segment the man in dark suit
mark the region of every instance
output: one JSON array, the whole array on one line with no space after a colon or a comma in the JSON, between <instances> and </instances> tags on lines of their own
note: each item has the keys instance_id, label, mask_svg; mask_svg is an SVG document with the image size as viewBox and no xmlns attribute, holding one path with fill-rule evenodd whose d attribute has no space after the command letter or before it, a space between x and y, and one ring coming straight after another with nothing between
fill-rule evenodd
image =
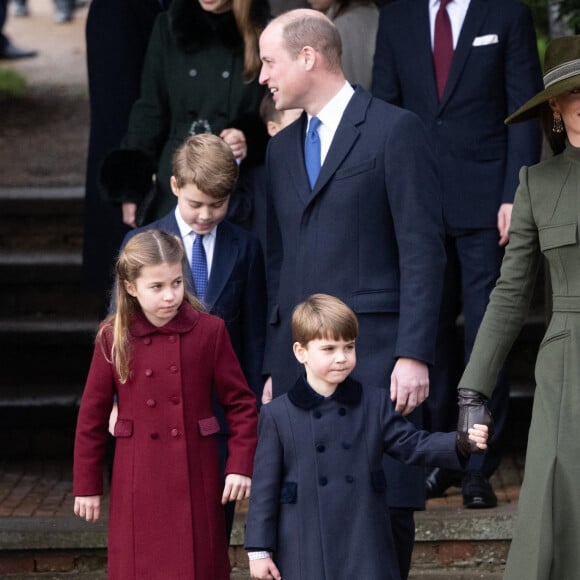
<instances>
[{"instance_id":1,"label":"man in dark suit","mask_svg":"<svg viewBox=\"0 0 580 580\"><path fill-rule=\"evenodd\" d=\"M442 193L448 258L435 365L431 377L428 426L433 430L446 430L456 425L456 384L469 355L491 291L497 279L510 224L512 205L520 167L538 162L541 146L541 131L535 122L505 126L503 120L543 87L531 13L525 5L515 0L403 0L382 8L375 55L372 92L377 97L417 113L433 136ZM488 480L499 464L498 442L507 414L509 391L505 381L501 381L490 403L497 431L487 456L472 457L462 481L461 474L435 470L426 480L427 497L442 496L449 484L462 485L464 505L469 508L494 507L498 501ZM464 315L464 345L457 338L456 321L462 306Z\"/></svg>"},{"instance_id":2,"label":"man in dark suit","mask_svg":"<svg viewBox=\"0 0 580 580\"><path fill-rule=\"evenodd\" d=\"M361 329L357 343L358 363L355 378L365 384L389 389L397 410L407 415L426 399L429 384L428 365L432 363L445 260L442 217L434 160L425 129L416 115L372 98L365 90L348 85L341 69L341 42L336 28L322 13L310 10L297 10L283 14L268 25L260 39L261 83L268 86L278 109L304 108L305 114L270 140L267 157L268 208L267 239L270 314L264 369L271 377L265 385L263 402L290 389L300 371L291 351L290 319L293 307L313 293L322 292L337 296L356 311ZM386 460L387 492L401 576L407 578L414 537L413 510L424 508L423 470ZM314 119L320 119L319 129L313 132Z\"/></svg>"}]
</instances>

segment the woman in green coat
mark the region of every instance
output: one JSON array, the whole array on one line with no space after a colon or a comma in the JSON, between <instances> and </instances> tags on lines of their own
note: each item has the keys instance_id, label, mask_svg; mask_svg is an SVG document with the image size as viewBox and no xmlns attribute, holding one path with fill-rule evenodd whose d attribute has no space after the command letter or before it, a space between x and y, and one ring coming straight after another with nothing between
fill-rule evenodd
<instances>
[{"instance_id":1,"label":"woman in green coat","mask_svg":"<svg viewBox=\"0 0 580 580\"><path fill-rule=\"evenodd\" d=\"M545 59L544 90L507 119L505 123L514 123L539 115L543 118L545 131L556 156L535 166L521 168L519 186L515 198L507 248L500 275L478 333L472 355L459 385L459 389L471 389L489 397L505 359L526 318L541 257L546 258L553 292L553 309L550 322L540 347L536 363L536 387L523 484L519 502L518 518L505 573L504 580L577 580L580 576L580 245L578 230L580 219L580 36L557 38L547 48Z\"/></svg>"},{"instance_id":2,"label":"woman in green coat","mask_svg":"<svg viewBox=\"0 0 580 580\"><path fill-rule=\"evenodd\" d=\"M259 116L259 106L265 90L258 84L259 63L258 38L269 17L268 0L173 0L169 10L158 17L153 29L144 64L140 97L132 108L128 130L121 148L108 156L101 171L101 182L106 196L112 203L123 203L123 221L131 226L160 218L176 205L169 185L173 152L189 135L208 132L221 136L231 148L237 160L245 165L262 162L268 135ZM156 174L156 186L152 188L152 174Z\"/></svg>"}]
</instances>

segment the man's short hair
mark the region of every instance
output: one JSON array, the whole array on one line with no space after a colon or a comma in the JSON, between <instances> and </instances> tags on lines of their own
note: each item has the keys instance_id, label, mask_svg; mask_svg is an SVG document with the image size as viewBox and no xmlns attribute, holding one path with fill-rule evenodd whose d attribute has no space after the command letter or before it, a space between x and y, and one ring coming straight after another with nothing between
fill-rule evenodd
<instances>
[{"instance_id":1,"label":"man's short hair","mask_svg":"<svg viewBox=\"0 0 580 580\"><path fill-rule=\"evenodd\" d=\"M295 307L292 316L292 332L293 340L304 346L312 340L322 339L343 340L348 341L355 340L358 335L358 321L355 314L344 302L333 296L319 293L312 295Z\"/></svg>"},{"instance_id":2,"label":"man's short hair","mask_svg":"<svg viewBox=\"0 0 580 580\"><path fill-rule=\"evenodd\" d=\"M193 183L201 192L215 199L223 199L229 196L235 188L238 176L238 165L230 148L221 138L211 134L199 134L190 137L175 151L172 162L172 173L179 188Z\"/></svg>"}]
</instances>

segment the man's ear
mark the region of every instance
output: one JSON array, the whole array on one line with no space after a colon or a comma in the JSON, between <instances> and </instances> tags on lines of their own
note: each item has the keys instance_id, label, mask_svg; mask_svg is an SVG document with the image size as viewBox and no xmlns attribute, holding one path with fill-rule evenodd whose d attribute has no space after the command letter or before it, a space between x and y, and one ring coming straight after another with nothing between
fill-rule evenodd
<instances>
[{"instance_id":1,"label":"man's ear","mask_svg":"<svg viewBox=\"0 0 580 580\"><path fill-rule=\"evenodd\" d=\"M305 66L305 70L311 70L314 68L318 54L314 48L310 46L304 46L301 52L301 57L303 60Z\"/></svg>"},{"instance_id":2,"label":"man's ear","mask_svg":"<svg viewBox=\"0 0 580 580\"><path fill-rule=\"evenodd\" d=\"M305 360L305 350L304 346L300 343L298 342L294 342L293 347L293 351L296 358L301 364L304 364Z\"/></svg>"},{"instance_id":3,"label":"man's ear","mask_svg":"<svg viewBox=\"0 0 580 580\"><path fill-rule=\"evenodd\" d=\"M177 197L179 196L179 188L175 176L171 176L170 179L170 183L171 189L174 195Z\"/></svg>"}]
</instances>

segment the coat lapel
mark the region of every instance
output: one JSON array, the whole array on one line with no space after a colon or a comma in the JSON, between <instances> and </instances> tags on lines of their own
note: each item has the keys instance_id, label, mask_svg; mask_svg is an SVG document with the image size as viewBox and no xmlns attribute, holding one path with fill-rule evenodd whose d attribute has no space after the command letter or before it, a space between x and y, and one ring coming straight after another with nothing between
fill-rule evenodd
<instances>
[{"instance_id":1,"label":"coat lapel","mask_svg":"<svg viewBox=\"0 0 580 580\"><path fill-rule=\"evenodd\" d=\"M289 164L289 175L293 186L298 196L305 206L311 197L310 186L306 170L304 158L304 145L306 133L307 122L307 116L304 112L302 117L288 128L288 142L291 143L294 150L293 156L298 161L295 165ZM293 157L289 156L290 160Z\"/></svg>"},{"instance_id":2,"label":"coat lapel","mask_svg":"<svg viewBox=\"0 0 580 580\"><path fill-rule=\"evenodd\" d=\"M219 298L231 276L233 270L238 259L239 251L239 243L229 224L225 221L218 225L212 265L205 298L205 301L212 309Z\"/></svg>"},{"instance_id":3,"label":"coat lapel","mask_svg":"<svg viewBox=\"0 0 580 580\"><path fill-rule=\"evenodd\" d=\"M477 32L481 29L488 11L488 4L483 0L471 0L460 34L454 54L448 79L439 108L442 109L453 92L460 78L465 66L468 57L472 49L472 44ZM476 71L472 71L476 74Z\"/></svg>"}]
</instances>

